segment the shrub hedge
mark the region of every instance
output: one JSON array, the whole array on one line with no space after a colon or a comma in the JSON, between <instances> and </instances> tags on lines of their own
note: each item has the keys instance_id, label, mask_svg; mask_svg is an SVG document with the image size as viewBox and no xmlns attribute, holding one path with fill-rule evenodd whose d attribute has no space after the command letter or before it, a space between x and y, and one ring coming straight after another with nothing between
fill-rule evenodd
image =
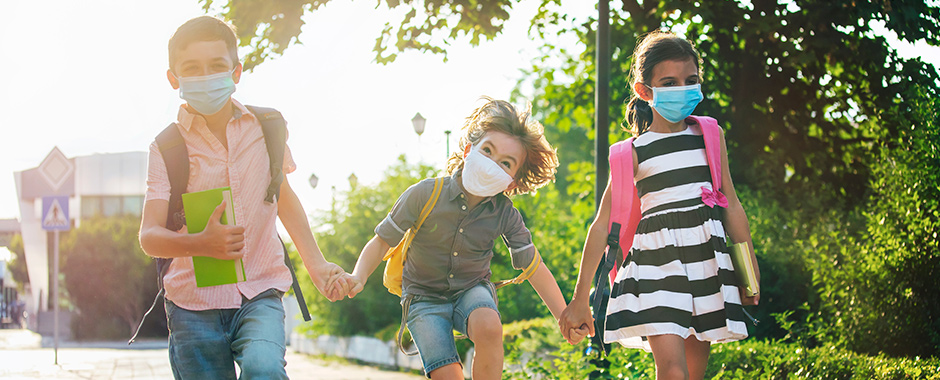
<instances>
[{"instance_id":1,"label":"shrub hedge","mask_svg":"<svg viewBox=\"0 0 940 380\"><path fill-rule=\"evenodd\" d=\"M940 380L940 358L894 358L883 355L873 356L861 354L832 346L807 348L795 343L776 341L745 340L740 342L713 345L705 378L712 379L867 379L890 380L915 379ZM586 340L573 346L563 341L553 320L546 318L513 323L504 326L506 361L505 379L585 379L599 367L586 352L588 347ZM641 350L629 350L614 346L609 357L609 370L600 372L596 378L607 379L655 379L655 370L652 355Z\"/></svg>"}]
</instances>

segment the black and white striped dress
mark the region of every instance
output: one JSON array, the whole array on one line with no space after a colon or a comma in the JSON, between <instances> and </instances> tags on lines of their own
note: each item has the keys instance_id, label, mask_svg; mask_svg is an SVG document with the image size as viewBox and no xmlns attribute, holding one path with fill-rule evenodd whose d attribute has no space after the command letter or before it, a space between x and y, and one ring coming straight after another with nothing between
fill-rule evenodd
<instances>
[{"instance_id":1,"label":"black and white striped dress","mask_svg":"<svg viewBox=\"0 0 940 380\"><path fill-rule=\"evenodd\" d=\"M628 258L618 272L611 290L604 338L606 342L620 342L624 347L650 349L646 336L672 334L685 338L693 336L702 341L729 342L748 337L743 311L721 220L720 207L710 208L702 202L702 186L712 190L711 179L704 148L704 141L698 129L687 128L682 132L670 133L645 132L634 140L638 166L635 178L643 216L638 226Z\"/></svg>"}]
</instances>

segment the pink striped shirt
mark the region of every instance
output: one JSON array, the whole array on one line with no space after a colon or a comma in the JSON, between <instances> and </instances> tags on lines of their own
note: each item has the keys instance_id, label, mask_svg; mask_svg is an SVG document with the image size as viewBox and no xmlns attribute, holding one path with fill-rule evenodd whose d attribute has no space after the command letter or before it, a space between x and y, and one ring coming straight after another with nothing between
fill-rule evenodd
<instances>
[{"instance_id":1,"label":"pink striped shirt","mask_svg":"<svg viewBox=\"0 0 940 380\"><path fill-rule=\"evenodd\" d=\"M187 147L190 161L190 170L187 193L228 186L232 188L235 218L245 229L244 262L246 281L232 284L198 288L195 281L191 257L175 258L164 277L167 298L183 309L196 310L239 308L243 296L249 299L268 289L288 290L292 282L289 271L283 261L283 250L277 236L276 225L277 205L264 202L266 188L270 181L269 159L259 120L242 105L233 99L236 111L226 127L228 151L209 130L204 117L191 113L182 105L178 114L178 126ZM157 145L154 141L150 146L146 200L157 199L169 200L170 185L165 164ZM296 167L289 149L286 147L283 168L285 174L294 171ZM184 226L180 233L186 233Z\"/></svg>"}]
</instances>

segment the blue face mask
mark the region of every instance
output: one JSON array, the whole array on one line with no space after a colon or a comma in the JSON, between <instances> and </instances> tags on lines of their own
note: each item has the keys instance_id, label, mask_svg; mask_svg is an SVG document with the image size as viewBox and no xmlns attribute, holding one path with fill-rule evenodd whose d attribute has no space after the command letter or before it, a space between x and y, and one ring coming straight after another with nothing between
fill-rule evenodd
<instances>
[{"instance_id":1,"label":"blue face mask","mask_svg":"<svg viewBox=\"0 0 940 380\"><path fill-rule=\"evenodd\" d=\"M687 86L655 87L651 87L653 94L653 99L650 106L658 112L663 118L672 123L677 123L690 116L696 107L704 98L701 89L701 84L696 84Z\"/></svg>"},{"instance_id":2,"label":"blue face mask","mask_svg":"<svg viewBox=\"0 0 940 380\"><path fill-rule=\"evenodd\" d=\"M235 84L232 78L234 70L226 72L196 77L182 77L178 78L179 84L180 98L186 100L189 105L198 112L204 115L211 115L220 111L230 98L235 91Z\"/></svg>"}]
</instances>

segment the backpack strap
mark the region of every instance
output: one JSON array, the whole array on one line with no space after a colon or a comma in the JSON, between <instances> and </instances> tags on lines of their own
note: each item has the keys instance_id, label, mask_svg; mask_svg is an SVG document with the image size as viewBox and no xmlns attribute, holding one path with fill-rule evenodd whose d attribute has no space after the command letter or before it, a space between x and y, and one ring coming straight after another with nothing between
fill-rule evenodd
<instances>
[{"instance_id":1,"label":"backpack strap","mask_svg":"<svg viewBox=\"0 0 940 380\"><path fill-rule=\"evenodd\" d=\"M507 285L514 284L519 284L529 279L541 265L542 261L540 254L536 251L534 256L527 267L517 276L511 279L494 282L495 289L499 289ZM504 236L504 242L508 249L509 245Z\"/></svg>"},{"instance_id":2,"label":"backpack strap","mask_svg":"<svg viewBox=\"0 0 940 380\"><path fill-rule=\"evenodd\" d=\"M703 188L703 200L708 206L712 207L716 206L727 207L728 203L724 194L720 192L722 182L721 149L721 131L716 119L710 117L700 116L690 116L698 125L702 132L705 145L706 157L710 171L712 182L712 191L707 191Z\"/></svg>"},{"instance_id":3,"label":"backpack strap","mask_svg":"<svg viewBox=\"0 0 940 380\"><path fill-rule=\"evenodd\" d=\"M282 166L286 143L286 123L280 112L275 109L263 107L251 106L246 106L250 112L258 118L261 124L265 142L268 153L270 165L271 180L266 191L265 201L272 204L279 196L279 189L284 177Z\"/></svg>"},{"instance_id":4,"label":"backpack strap","mask_svg":"<svg viewBox=\"0 0 940 380\"><path fill-rule=\"evenodd\" d=\"M626 247L626 251L616 258L615 264L609 273L609 280L613 282L617 272L625 259L633 240L634 235L641 216L640 202L635 185L634 179L633 146L634 137L610 146L609 163L611 170L611 205L608 226L609 235L617 231L616 239L618 247ZM608 242L615 237L608 235ZM615 224L620 226L615 229Z\"/></svg>"},{"instance_id":5,"label":"backpack strap","mask_svg":"<svg viewBox=\"0 0 940 380\"><path fill-rule=\"evenodd\" d=\"M185 224L185 217L183 211L182 199L181 195L186 191L189 177L189 162L188 151L177 124L174 122L165 128L155 139L164 161L170 185L170 197L167 211L166 228L173 231L179 231ZM169 268L172 259L162 258L156 258L158 288L163 291L163 276Z\"/></svg>"},{"instance_id":6,"label":"backpack strap","mask_svg":"<svg viewBox=\"0 0 940 380\"><path fill-rule=\"evenodd\" d=\"M170 193L169 204L166 222L166 228L175 231L180 229L185 223L185 219L182 213L183 208L181 195L186 191L189 177L189 162L188 151L178 127L178 123L171 123L155 139L164 161L170 185Z\"/></svg>"}]
</instances>

